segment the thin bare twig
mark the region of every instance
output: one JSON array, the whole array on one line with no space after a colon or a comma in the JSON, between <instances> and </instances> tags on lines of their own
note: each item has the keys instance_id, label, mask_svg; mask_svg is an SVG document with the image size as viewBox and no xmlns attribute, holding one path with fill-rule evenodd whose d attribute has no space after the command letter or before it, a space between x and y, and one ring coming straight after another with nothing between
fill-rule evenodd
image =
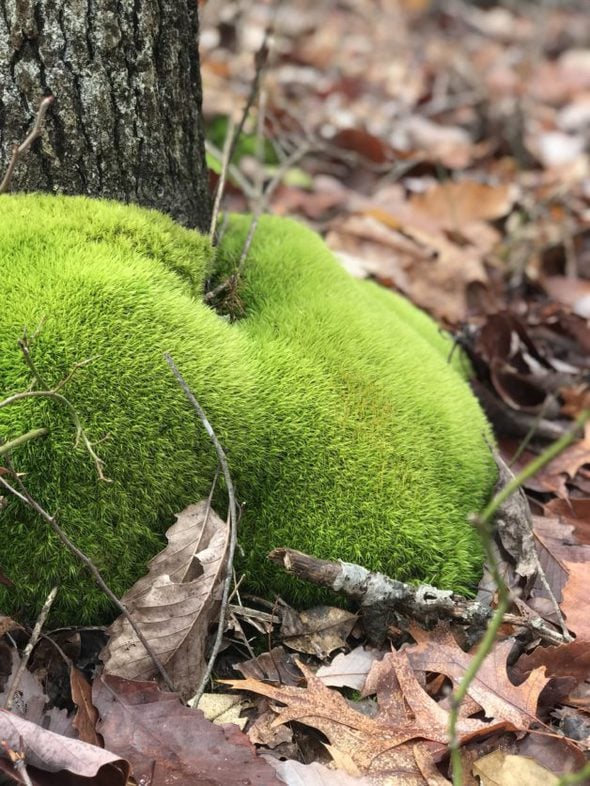
<instances>
[{"instance_id":1,"label":"thin bare twig","mask_svg":"<svg viewBox=\"0 0 590 786\"><path fill-rule=\"evenodd\" d=\"M188 400L195 410L215 448L222 470L226 484L228 496L228 515L230 527L226 577L224 582L218 628L209 660L200 684L191 702L195 707L204 692L212 672L215 660L220 650L228 611L228 604L232 580L233 561L237 542L237 526L238 518L235 492L226 455L205 413L179 370L170 354L165 353L164 357L172 372Z\"/></svg>"},{"instance_id":2,"label":"thin bare twig","mask_svg":"<svg viewBox=\"0 0 590 786\"><path fill-rule=\"evenodd\" d=\"M248 255L260 217L268 207L271 198L287 171L309 152L312 148L311 143L306 139L303 144L289 155L280 165L264 190L263 194L259 197L256 209L252 216L248 231L236 269L232 275L204 295L204 302L209 303L225 292L234 289L239 284Z\"/></svg>"},{"instance_id":3,"label":"thin bare twig","mask_svg":"<svg viewBox=\"0 0 590 786\"><path fill-rule=\"evenodd\" d=\"M0 445L0 456L5 455L20 446L34 439L47 435L50 431L45 427L40 427L42 428L33 429L20 436Z\"/></svg>"},{"instance_id":4,"label":"thin bare twig","mask_svg":"<svg viewBox=\"0 0 590 786\"><path fill-rule=\"evenodd\" d=\"M101 589L127 620L153 662L169 690L175 691L174 685L162 663L147 641L125 606L117 597L108 586L99 571L94 564L67 536L57 522L56 517L48 513L31 495L18 475L12 469L12 473L18 486L18 490L6 481L5 477L0 474L0 483L6 490L24 500L43 520L47 522L60 540L77 559L85 565Z\"/></svg>"},{"instance_id":5,"label":"thin bare twig","mask_svg":"<svg viewBox=\"0 0 590 786\"><path fill-rule=\"evenodd\" d=\"M228 171L230 163L230 154L234 146L236 126L232 117L230 117L222 154L221 169L215 195L209 234L211 244L215 243L218 219Z\"/></svg>"},{"instance_id":6,"label":"thin bare twig","mask_svg":"<svg viewBox=\"0 0 590 786\"><path fill-rule=\"evenodd\" d=\"M22 751L16 751L11 748L6 740L1 740L0 745L4 750L13 767L19 775L25 786L34 786L26 768L25 755ZM20 742L22 747L22 737Z\"/></svg>"},{"instance_id":7,"label":"thin bare twig","mask_svg":"<svg viewBox=\"0 0 590 786\"><path fill-rule=\"evenodd\" d=\"M41 100L34 124L32 129L23 142L19 145L14 146L11 159L4 177L0 185L0 193L6 193L9 189L13 174L16 164L20 157L28 151L33 143L42 133L45 117L48 109L53 100L53 96L47 96Z\"/></svg>"},{"instance_id":8,"label":"thin bare twig","mask_svg":"<svg viewBox=\"0 0 590 786\"><path fill-rule=\"evenodd\" d=\"M19 665L8 690L4 705L5 710L11 710L14 697L19 686L26 668L32 652L40 636L44 624L58 591L58 587L54 587L50 592L42 608L34 627L29 640L25 648Z\"/></svg>"},{"instance_id":9,"label":"thin bare twig","mask_svg":"<svg viewBox=\"0 0 590 786\"><path fill-rule=\"evenodd\" d=\"M82 426L78 415L74 407L68 399L60 393L55 391L64 385L60 383L54 390L40 390L27 391L15 394L7 398L0 402L0 409L13 404L19 401L32 398L47 398L55 400L65 406L69 413L75 428L75 447L81 441L94 462L100 480L106 482L112 482L104 474L103 470L104 462L96 453Z\"/></svg>"},{"instance_id":10,"label":"thin bare twig","mask_svg":"<svg viewBox=\"0 0 590 786\"><path fill-rule=\"evenodd\" d=\"M34 382L44 388L48 387L38 370L30 352L30 345L26 329L26 327L22 336L18 341L18 345L22 352L25 362L29 368L33 376Z\"/></svg>"}]
</instances>

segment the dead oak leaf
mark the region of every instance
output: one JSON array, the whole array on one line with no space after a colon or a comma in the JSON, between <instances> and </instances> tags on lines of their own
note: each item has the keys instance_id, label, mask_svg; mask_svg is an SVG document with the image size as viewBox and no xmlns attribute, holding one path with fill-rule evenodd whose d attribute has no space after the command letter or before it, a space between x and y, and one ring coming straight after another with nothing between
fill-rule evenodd
<instances>
[{"instance_id":1,"label":"dead oak leaf","mask_svg":"<svg viewBox=\"0 0 590 786\"><path fill-rule=\"evenodd\" d=\"M235 689L246 690L262 695L287 706L276 710L277 714L274 725L296 721L312 727L325 734L331 746L347 753L361 773L369 773L399 771L416 771L417 766L411 741L426 740L443 745L447 743L448 712L429 696L416 679L405 653L391 652L373 666L379 671L378 679L373 674L373 683L377 686L378 714L372 718L359 712L337 692L330 689L303 664L298 664L307 682L307 687L275 686L254 679L223 681ZM491 731L490 724L471 718L460 718L458 732L462 740Z\"/></svg>"},{"instance_id":2,"label":"dead oak leaf","mask_svg":"<svg viewBox=\"0 0 590 786\"><path fill-rule=\"evenodd\" d=\"M587 605L588 592L590 588L590 575L587 562L565 562L564 566L569 574L563 588L561 608L566 618L568 628L577 635L576 641L590 641L590 618L588 614Z\"/></svg>"},{"instance_id":3,"label":"dead oak leaf","mask_svg":"<svg viewBox=\"0 0 590 786\"><path fill-rule=\"evenodd\" d=\"M523 683L517 687L510 681L507 671L507 660L513 641L507 640L496 643L482 664L470 686L468 695L480 705L488 718L514 729L528 729L533 722L537 721L536 714L539 695L547 683L543 667L534 669ZM464 652L456 642L447 626L442 624L427 634L418 628L411 631L418 643L406 650L410 662L415 669L445 674L457 687L473 658L472 654Z\"/></svg>"}]
</instances>

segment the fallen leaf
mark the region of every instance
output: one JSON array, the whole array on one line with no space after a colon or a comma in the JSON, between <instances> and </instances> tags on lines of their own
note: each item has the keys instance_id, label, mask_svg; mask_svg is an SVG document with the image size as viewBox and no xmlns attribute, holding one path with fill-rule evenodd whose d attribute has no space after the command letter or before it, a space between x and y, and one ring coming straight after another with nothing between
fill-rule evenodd
<instances>
[{"instance_id":1,"label":"fallen leaf","mask_svg":"<svg viewBox=\"0 0 590 786\"><path fill-rule=\"evenodd\" d=\"M578 541L586 545L590 545L590 498L571 498L567 500L557 499L552 500L544 506L544 510L549 514L557 517L561 520L571 525Z\"/></svg>"},{"instance_id":2,"label":"fallen leaf","mask_svg":"<svg viewBox=\"0 0 590 786\"><path fill-rule=\"evenodd\" d=\"M100 719L98 730L104 738L106 746L113 749L130 762L136 783L148 783L152 786L194 786L197 782L211 786L240 786L246 782L262 786L279 786L280 782L267 762L259 757L246 736L233 724L219 726L205 719L202 712L184 707L177 695L160 691L154 682L133 682L115 676L103 675L95 680L93 686L93 702L99 711Z\"/></svg>"},{"instance_id":3,"label":"fallen leaf","mask_svg":"<svg viewBox=\"0 0 590 786\"><path fill-rule=\"evenodd\" d=\"M525 682L517 686L509 680L506 663L514 642L509 639L496 643L480 667L469 689L469 696L482 707L487 718L506 723L514 729L528 729L532 723L537 723L536 711L539 695L547 683L543 667L532 671ZM418 642L405 651L414 669L445 674L457 687L473 658L472 654L464 652L456 642L447 625L440 624L428 635L414 626L411 634Z\"/></svg>"},{"instance_id":4,"label":"fallen leaf","mask_svg":"<svg viewBox=\"0 0 590 786\"><path fill-rule=\"evenodd\" d=\"M70 670L70 682L72 699L77 709L73 722L73 726L77 730L79 738L83 741L102 748L102 741L100 737L96 732L96 726L98 719L98 713L92 702L92 689L90 684L79 669L72 666Z\"/></svg>"},{"instance_id":5,"label":"fallen leaf","mask_svg":"<svg viewBox=\"0 0 590 786\"><path fill-rule=\"evenodd\" d=\"M348 755L361 773L382 774L402 771L413 777L423 778L414 756L412 741L428 740L440 744L442 751L448 740L448 712L430 697L414 676L405 652L389 652L383 659L374 664L367 681L372 679L379 689L377 696L379 711L375 717L369 717L354 709L354 703L348 703L339 693L328 688L303 663L298 665L306 679L307 687L275 686L252 679L223 681L234 689L251 691L286 705L277 710L276 725L296 721L316 728L326 736L331 746ZM494 731L502 726L470 718L460 717L458 727L459 738L463 740ZM377 669L379 679L372 678L371 673Z\"/></svg>"},{"instance_id":6,"label":"fallen leaf","mask_svg":"<svg viewBox=\"0 0 590 786\"><path fill-rule=\"evenodd\" d=\"M70 782L82 786L83 778L93 778L99 775L103 783L125 786L129 773L129 765L123 758L111 752L79 740L71 739L47 730L0 708L0 737L14 752L26 752L26 765L46 773L57 773L61 771L77 776ZM56 786L60 781L55 780Z\"/></svg>"},{"instance_id":7,"label":"fallen leaf","mask_svg":"<svg viewBox=\"0 0 590 786\"><path fill-rule=\"evenodd\" d=\"M385 652L371 648L360 646L348 653L339 653L328 666L322 666L317 670L316 675L326 686L345 687L361 691L365 683L368 674L374 662L382 658Z\"/></svg>"},{"instance_id":8,"label":"fallen leaf","mask_svg":"<svg viewBox=\"0 0 590 786\"><path fill-rule=\"evenodd\" d=\"M234 694L212 693L204 693L201 697L197 706L198 709L203 712L205 718L210 721L222 725L228 723L233 723L243 731L247 723L247 718L241 716L242 711L248 706L244 700Z\"/></svg>"},{"instance_id":9,"label":"fallen leaf","mask_svg":"<svg viewBox=\"0 0 590 786\"><path fill-rule=\"evenodd\" d=\"M249 660L236 664L235 669L239 671L246 677L251 677L271 682L294 685L300 683L301 675L296 665L296 659L294 655L286 651L281 645L269 651Z\"/></svg>"},{"instance_id":10,"label":"fallen leaf","mask_svg":"<svg viewBox=\"0 0 590 786\"><path fill-rule=\"evenodd\" d=\"M300 612L296 612L291 609L284 609L281 630L281 638L284 645L296 651L314 655L322 660L336 649L342 648L346 645L346 641L358 619L358 615L339 608L324 606L319 606L312 609Z\"/></svg>"},{"instance_id":11,"label":"fallen leaf","mask_svg":"<svg viewBox=\"0 0 590 786\"><path fill-rule=\"evenodd\" d=\"M566 618L568 629L577 636L577 640L590 641L590 615L588 614L587 603L590 591L590 573L587 562L564 562L568 575L567 580L562 592L563 598L561 605L561 609Z\"/></svg>"},{"instance_id":12,"label":"fallen leaf","mask_svg":"<svg viewBox=\"0 0 590 786\"><path fill-rule=\"evenodd\" d=\"M473 771L481 780L482 786L516 786L516 784L526 784L526 786L551 786L557 783L558 779L555 775L531 759L523 756L507 754L502 751L496 751L480 759L473 766Z\"/></svg>"},{"instance_id":13,"label":"fallen leaf","mask_svg":"<svg viewBox=\"0 0 590 786\"><path fill-rule=\"evenodd\" d=\"M11 714L58 734L74 738L76 735L72 721L68 716L67 710L49 706L49 699L39 680L26 668L20 675L18 684L13 699ZM4 689L0 694L0 707L5 705L8 691L11 689L12 681L21 663L21 657L16 649L11 649L12 669Z\"/></svg>"},{"instance_id":14,"label":"fallen leaf","mask_svg":"<svg viewBox=\"0 0 590 786\"><path fill-rule=\"evenodd\" d=\"M585 319L590 319L590 281L586 281L578 278L570 278L562 276L551 276L545 278L542 283L545 289L551 297L570 307L575 314Z\"/></svg>"},{"instance_id":15,"label":"fallen leaf","mask_svg":"<svg viewBox=\"0 0 590 786\"><path fill-rule=\"evenodd\" d=\"M379 786L375 779L355 778L339 770L330 769L323 765L315 762L305 764L292 760L281 761L270 756L265 756L266 761L275 769L283 782L289 786Z\"/></svg>"},{"instance_id":16,"label":"fallen leaf","mask_svg":"<svg viewBox=\"0 0 590 786\"><path fill-rule=\"evenodd\" d=\"M572 676L581 681L585 681L590 673L590 641L580 641L576 640L559 646L543 647L539 646L532 653L523 655L518 660L513 669L524 678L536 668L545 667L547 676Z\"/></svg>"},{"instance_id":17,"label":"fallen leaf","mask_svg":"<svg viewBox=\"0 0 590 786\"><path fill-rule=\"evenodd\" d=\"M204 656L209 628L216 619L226 568L226 554L229 532L228 526L209 506L206 500L187 508L177 517L177 521L167 532L168 546L150 562L148 574L137 582L122 600L148 642L165 667L176 688L184 698L189 698L200 683L205 666ZM105 665L105 673L133 679L150 679L156 675L154 664L125 617L121 616L109 628L111 639L101 655Z\"/></svg>"},{"instance_id":18,"label":"fallen leaf","mask_svg":"<svg viewBox=\"0 0 590 786\"><path fill-rule=\"evenodd\" d=\"M490 185L472 180L461 180L457 181L446 181L433 186L424 192L412 195L409 200L410 207L430 216L446 227L462 230L464 225L474 222L496 220L504 216L511 210L516 198L516 188L511 185Z\"/></svg>"}]
</instances>

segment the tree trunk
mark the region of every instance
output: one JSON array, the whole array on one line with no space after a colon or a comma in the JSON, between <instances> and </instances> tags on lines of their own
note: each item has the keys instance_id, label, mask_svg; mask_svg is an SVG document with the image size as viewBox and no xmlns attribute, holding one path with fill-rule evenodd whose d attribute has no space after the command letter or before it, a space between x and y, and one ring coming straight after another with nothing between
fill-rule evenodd
<instances>
[{"instance_id":1,"label":"tree trunk","mask_svg":"<svg viewBox=\"0 0 590 786\"><path fill-rule=\"evenodd\" d=\"M0 0L0 180L16 142L22 141L29 130L43 94L56 96L47 114L44 133L29 153L18 161L11 189L85 195L138 203L168 213L183 224L207 230L211 217L201 112L201 88L197 42L198 30L197 0L135 0L129 3L107 0Z\"/></svg>"}]
</instances>

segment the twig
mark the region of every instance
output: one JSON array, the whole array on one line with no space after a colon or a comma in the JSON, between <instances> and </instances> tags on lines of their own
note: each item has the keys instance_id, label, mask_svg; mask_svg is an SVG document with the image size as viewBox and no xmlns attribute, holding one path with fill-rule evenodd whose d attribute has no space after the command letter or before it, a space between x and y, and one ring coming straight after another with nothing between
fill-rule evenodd
<instances>
[{"instance_id":1,"label":"twig","mask_svg":"<svg viewBox=\"0 0 590 786\"><path fill-rule=\"evenodd\" d=\"M468 638L480 637L493 612L488 605L474 599L469 599L448 590L442 590L429 585L413 585L407 584L353 563L323 560L289 548L276 548L267 556L270 560L298 578L339 593L360 605L365 629L371 640L378 642L385 639L392 616L410 617L426 627L437 621L446 620L467 627ZM569 641L539 616L525 618L518 615L506 614L504 619L514 625L531 631L535 637L554 645L562 644Z\"/></svg>"},{"instance_id":2,"label":"twig","mask_svg":"<svg viewBox=\"0 0 590 786\"><path fill-rule=\"evenodd\" d=\"M574 441L579 434L579 430L590 418L590 409L581 413L570 430L533 460L498 493L493 498L475 522L479 528L491 572L498 590L498 604L484 636L459 685L452 695L449 716L449 744L453 782L453 786L462 786L463 777L457 732L457 726L460 706L467 694L470 686L484 660L490 652L510 602L510 592L502 576L491 544L493 520L496 513L510 496L521 488L524 482L545 466Z\"/></svg>"},{"instance_id":3,"label":"twig","mask_svg":"<svg viewBox=\"0 0 590 786\"><path fill-rule=\"evenodd\" d=\"M50 431L45 427L40 427L42 428L33 429L26 433L10 441L0 445L0 456L4 455L10 452L14 449L34 439L47 435Z\"/></svg>"},{"instance_id":4,"label":"twig","mask_svg":"<svg viewBox=\"0 0 590 786\"><path fill-rule=\"evenodd\" d=\"M14 146L11 159L4 177L0 185L0 193L6 193L9 189L14 169L19 158L27 152L35 140L41 135L46 114L49 107L53 100L53 96L48 96L43 98L39 106L33 128L22 143Z\"/></svg>"},{"instance_id":5,"label":"twig","mask_svg":"<svg viewBox=\"0 0 590 786\"><path fill-rule=\"evenodd\" d=\"M260 46L255 55L255 72L248 97L244 106L241 117L235 132L232 144L229 153L229 162L232 158L239 139L243 131L247 119L251 109L258 95L260 83L267 64L270 50L268 43L273 30L274 18L266 29Z\"/></svg>"},{"instance_id":6,"label":"twig","mask_svg":"<svg viewBox=\"0 0 590 786\"><path fill-rule=\"evenodd\" d=\"M78 415L74 407L68 399L56 391L62 387L65 382L58 385L55 389L39 391L37 390L21 392L13 395L0 402L0 409L13 404L19 401L32 398L47 398L55 400L64 405L69 412L75 428L75 447L81 441L94 462L100 480L106 482L112 482L104 475L103 468L104 462L96 453L82 426Z\"/></svg>"},{"instance_id":7,"label":"twig","mask_svg":"<svg viewBox=\"0 0 590 786\"><path fill-rule=\"evenodd\" d=\"M217 186L209 235L211 242L214 243L219 211L224 192L227 175L235 150L251 109L259 92L260 85L264 71L268 62L270 48L268 42L273 31L274 17L266 28L260 47L255 55L255 73L250 87L250 91L237 126L232 118L228 119L230 124L225 138L220 176Z\"/></svg>"},{"instance_id":8,"label":"twig","mask_svg":"<svg viewBox=\"0 0 590 786\"><path fill-rule=\"evenodd\" d=\"M236 287L239 283L260 217L267 208L274 192L288 170L311 150L311 144L307 139L298 149L294 151L284 160L267 185L263 193L259 198L257 207L252 216L248 231L235 272L213 289L205 294L203 299L206 304L213 301L221 294Z\"/></svg>"},{"instance_id":9,"label":"twig","mask_svg":"<svg viewBox=\"0 0 590 786\"><path fill-rule=\"evenodd\" d=\"M230 154L234 145L234 141L236 128L234 120L230 117L222 154L221 169L215 195L209 234L209 238L212 245L215 244L217 225L221 203L224 192L230 160Z\"/></svg>"},{"instance_id":10,"label":"twig","mask_svg":"<svg viewBox=\"0 0 590 786\"><path fill-rule=\"evenodd\" d=\"M212 650L201 682L191 702L195 707L204 692L211 675L215 660L220 650L228 611L228 603L231 587L233 562L237 541L237 525L238 519L234 488L226 455L204 411L181 374L170 354L165 353L164 357L172 372L188 400L195 410L214 446L223 472L228 494L228 515L230 527L230 534L226 572L223 589L218 627Z\"/></svg>"},{"instance_id":11,"label":"twig","mask_svg":"<svg viewBox=\"0 0 590 786\"><path fill-rule=\"evenodd\" d=\"M10 761L17 773L19 773L21 779L25 786L33 786L33 784L26 768L25 757L24 753L20 751L16 751L11 748L6 740L1 740L0 744L4 750ZM21 747L22 745L22 737L21 739Z\"/></svg>"},{"instance_id":12,"label":"twig","mask_svg":"<svg viewBox=\"0 0 590 786\"><path fill-rule=\"evenodd\" d=\"M34 383L37 383L44 388L48 387L43 378L36 367L30 351L30 346L26 330L25 328L23 335L18 341L18 345L22 352L26 363L33 375Z\"/></svg>"},{"instance_id":13,"label":"twig","mask_svg":"<svg viewBox=\"0 0 590 786\"><path fill-rule=\"evenodd\" d=\"M230 163L228 166L228 172L232 179L236 181L237 184L248 200L256 198L255 187L240 170L236 165ZM207 152L221 162L223 161L223 152L208 140L206 140L205 147Z\"/></svg>"},{"instance_id":14,"label":"twig","mask_svg":"<svg viewBox=\"0 0 590 786\"><path fill-rule=\"evenodd\" d=\"M44 624L58 591L58 587L54 587L50 592L42 608L34 627L29 640L23 652L22 658L8 690L4 705L6 710L11 710L14 697L20 683L33 650L40 636Z\"/></svg>"},{"instance_id":15,"label":"twig","mask_svg":"<svg viewBox=\"0 0 590 786\"><path fill-rule=\"evenodd\" d=\"M20 493L0 475L0 483L6 490L24 500L42 519L48 523L57 536L73 555L83 563L93 576L97 584L127 620L153 662L169 690L175 691L174 685L160 660L147 641L125 606L117 597L108 586L99 571L93 563L67 536L58 524L55 516L51 516L30 494L17 474L12 471L20 490Z\"/></svg>"}]
</instances>

